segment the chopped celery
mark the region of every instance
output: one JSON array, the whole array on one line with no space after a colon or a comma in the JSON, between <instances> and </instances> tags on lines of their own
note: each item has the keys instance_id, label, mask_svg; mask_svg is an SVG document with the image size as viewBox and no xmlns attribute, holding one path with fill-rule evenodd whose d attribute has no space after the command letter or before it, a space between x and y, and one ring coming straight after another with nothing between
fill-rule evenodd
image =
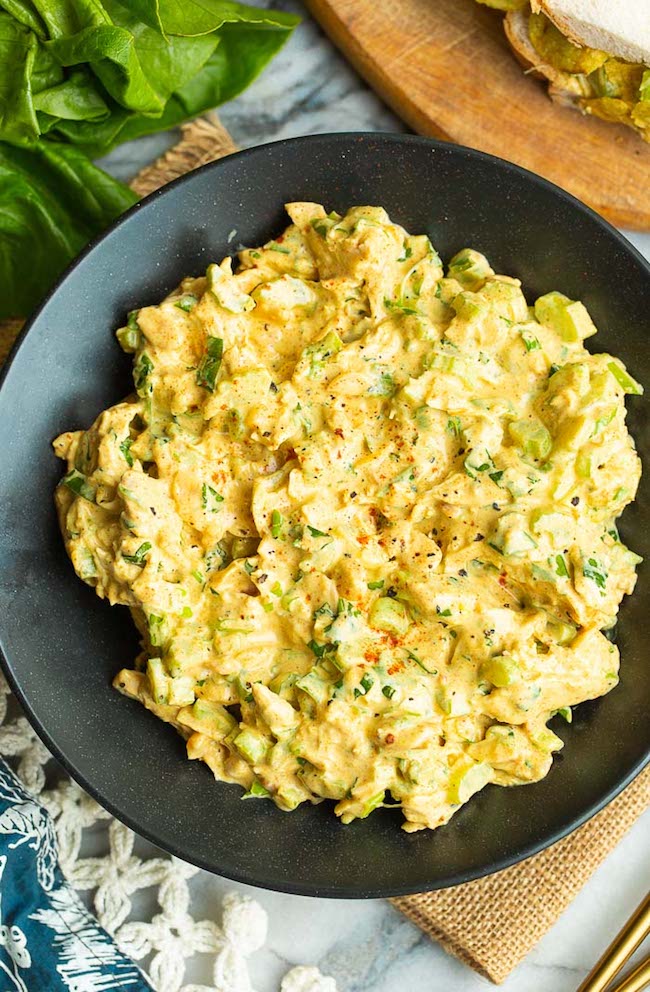
<instances>
[{"instance_id":1,"label":"chopped celery","mask_svg":"<svg viewBox=\"0 0 650 992\"><path fill-rule=\"evenodd\" d=\"M306 348L304 354L309 358L310 366L310 375L314 376L323 368L323 364L330 358L341 350L343 343L340 337L333 331L329 331L322 339L313 343Z\"/></svg>"},{"instance_id":2,"label":"chopped celery","mask_svg":"<svg viewBox=\"0 0 650 992\"><path fill-rule=\"evenodd\" d=\"M282 514L277 509L273 509L271 516L271 534L274 539L278 539L281 533L281 529L284 521Z\"/></svg>"},{"instance_id":3,"label":"chopped celery","mask_svg":"<svg viewBox=\"0 0 650 992\"><path fill-rule=\"evenodd\" d=\"M608 410L600 417L596 419L594 425L591 436L595 436L600 433L600 431L610 424L616 415L617 407L613 407Z\"/></svg>"},{"instance_id":4,"label":"chopped celery","mask_svg":"<svg viewBox=\"0 0 650 992\"><path fill-rule=\"evenodd\" d=\"M596 97L616 97L619 92L618 87L614 81L610 79L607 73L607 64L606 62L588 74L588 79Z\"/></svg>"},{"instance_id":5,"label":"chopped celery","mask_svg":"<svg viewBox=\"0 0 650 992\"><path fill-rule=\"evenodd\" d=\"M572 543L575 533L575 523L570 513L566 511L554 510L547 510L539 507L531 515L531 531L536 536L545 536L552 547L567 547Z\"/></svg>"},{"instance_id":6,"label":"chopped celery","mask_svg":"<svg viewBox=\"0 0 650 992\"><path fill-rule=\"evenodd\" d=\"M509 423L508 428L511 437L523 450L528 457L534 460L545 460L551 452L553 442L550 432L539 420L519 420Z\"/></svg>"},{"instance_id":7,"label":"chopped celery","mask_svg":"<svg viewBox=\"0 0 650 992\"><path fill-rule=\"evenodd\" d=\"M326 702L329 697L330 684L320 677L317 673L312 670L307 674L296 680L295 685L304 692L317 704Z\"/></svg>"},{"instance_id":8,"label":"chopped celery","mask_svg":"<svg viewBox=\"0 0 650 992\"><path fill-rule=\"evenodd\" d=\"M376 794L363 803L359 818L364 819L368 817L370 813L379 807L384 803L385 795L385 791L383 790Z\"/></svg>"},{"instance_id":9,"label":"chopped celery","mask_svg":"<svg viewBox=\"0 0 650 992\"><path fill-rule=\"evenodd\" d=\"M448 801L456 806L468 801L470 797L480 790L491 781L493 774L491 766L485 763L475 762L470 757L464 757L457 760L452 767L448 785Z\"/></svg>"},{"instance_id":10,"label":"chopped celery","mask_svg":"<svg viewBox=\"0 0 650 992\"><path fill-rule=\"evenodd\" d=\"M555 714L561 716L567 723L571 723L573 714L570 706L560 707Z\"/></svg>"},{"instance_id":11,"label":"chopped celery","mask_svg":"<svg viewBox=\"0 0 650 992\"><path fill-rule=\"evenodd\" d=\"M489 543L496 550L507 556L515 556L524 554L537 547L537 542L524 528L527 519L518 513L509 513L501 516L498 520L496 528Z\"/></svg>"},{"instance_id":12,"label":"chopped celery","mask_svg":"<svg viewBox=\"0 0 650 992\"><path fill-rule=\"evenodd\" d=\"M206 276L209 291L213 294L220 307L232 313L239 314L252 310L256 305L251 296L243 292L233 277L227 274L217 264L212 264L207 267Z\"/></svg>"},{"instance_id":13,"label":"chopped celery","mask_svg":"<svg viewBox=\"0 0 650 992\"><path fill-rule=\"evenodd\" d=\"M521 675L519 667L516 661L512 658L506 655L500 655L491 658L481 666L480 674L483 679L486 679L498 688L506 687L520 680Z\"/></svg>"},{"instance_id":14,"label":"chopped celery","mask_svg":"<svg viewBox=\"0 0 650 992\"><path fill-rule=\"evenodd\" d=\"M561 293L554 291L539 298L535 303L535 315L538 321L556 331L563 340L570 342L578 342L596 333L596 329L587 310L581 302L573 301Z\"/></svg>"},{"instance_id":15,"label":"chopped celery","mask_svg":"<svg viewBox=\"0 0 650 992\"><path fill-rule=\"evenodd\" d=\"M192 705L192 716L196 723L205 725L206 728L224 737L231 733L237 726L237 720L220 704L207 699L199 698Z\"/></svg>"},{"instance_id":16,"label":"chopped celery","mask_svg":"<svg viewBox=\"0 0 650 992\"><path fill-rule=\"evenodd\" d=\"M256 779L251 785L248 791L241 796L242 801L243 800L254 798L268 798L270 795L269 791L260 783Z\"/></svg>"},{"instance_id":17,"label":"chopped celery","mask_svg":"<svg viewBox=\"0 0 650 992\"><path fill-rule=\"evenodd\" d=\"M149 658L147 665L147 676L150 688L151 694L155 702L159 704L167 704L168 700L169 686L169 679L164 668L161 658Z\"/></svg>"},{"instance_id":18,"label":"chopped celery","mask_svg":"<svg viewBox=\"0 0 650 992\"><path fill-rule=\"evenodd\" d=\"M369 615L369 623L373 628L389 632L400 636L406 633L410 625L410 619L405 605L398 600L386 597L380 597L372 605Z\"/></svg>"},{"instance_id":19,"label":"chopped celery","mask_svg":"<svg viewBox=\"0 0 650 992\"><path fill-rule=\"evenodd\" d=\"M84 545L79 548L78 556L75 561L79 576L85 581L97 577L98 573L94 557L91 551L87 546Z\"/></svg>"},{"instance_id":20,"label":"chopped celery","mask_svg":"<svg viewBox=\"0 0 650 992\"><path fill-rule=\"evenodd\" d=\"M641 81L639 87L639 101L650 101L650 69L644 69Z\"/></svg>"},{"instance_id":21,"label":"chopped celery","mask_svg":"<svg viewBox=\"0 0 650 992\"><path fill-rule=\"evenodd\" d=\"M258 732L250 728L244 728L234 737L233 741L234 745L245 760L254 765L261 762L264 758L270 746L268 739Z\"/></svg>"},{"instance_id":22,"label":"chopped celery","mask_svg":"<svg viewBox=\"0 0 650 992\"><path fill-rule=\"evenodd\" d=\"M581 478L590 478L592 471L592 464L591 455L586 452L584 448L577 453L575 464L576 474Z\"/></svg>"},{"instance_id":23,"label":"chopped celery","mask_svg":"<svg viewBox=\"0 0 650 992\"><path fill-rule=\"evenodd\" d=\"M276 794L276 801L280 808L287 811L292 811L297 808L300 804L309 798L308 794L303 790L286 785L280 787Z\"/></svg>"},{"instance_id":24,"label":"chopped celery","mask_svg":"<svg viewBox=\"0 0 650 992\"><path fill-rule=\"evenodd\" d=\"M481 295L487 299L496 314L508 324L525 322L530 318L525 297L519 286L507 281L497 278L487 282L481 291Z\"/></svg>"},{"instance_id":25,"label":"chopped celery","mask_svg":"<svg viewBox=\"0 0 650 992\"><path fill-rule=\"evenodd\" d=\"M465 290L476 291L483 286L488 276L492 275L493 271L484 255L472 249L465 248L454 255L448 266L448 277L456 279Z\"/></svg>"},{"instance_id":26,"label":"chopped celery","mask_svg":"<svg viewBox=\"0 0 650 992\"><path fill-rule=\"evenodd\" d=\"M488 303L480 296L468 291L461 291L453 300L451 305L455 312L458 318L469 321L487 313Z\"/></svg>"},{"instance_id":27,"label":"chopped celery","mask_svg":"<svg viewBox=\"0 0 650 992\"><path fill-rule=\"evenodd\" d=\"M247 558L256 554L259 546L259 538L255 537L235 537L232 542L231 554L233 559Z\"/></svg>"},{"instance_id":28,"label":"chopped celery","mask_svg":"<svg viewBox=\"0 0 650 992\"><path fill-rule=\"evenodd\" d=\"M608 362L607 367L626 394L631 394L638 395L643 394L643 386L630 376L623 366L616 361Z\"/></svg>"},{"instance_id":29,"label":"chopped celery","mask_svg":"<svg viewBox=\"0 0 650 992\"><path fill-rule=\"evenodd\" d=\"M192 704L195 699L195 680L190 676L171 677L168 682L168 703L172 705L184 707Z\"/></svg>"},{"instance_id":30,"label":"chopped celery","mask_svg":"<svg viewBox=\"0 0 650 992\"><path fill-rule=\"evenodd\" d=\"M576 627L571 624L565 622L557 621L549 624L549 628L557 643L564 646L572 642L574 639L577 633Z\"/></svg>"},{"instance_id":31,"label":"chopped celery","mask_svg":"<svg viewBox=\"0 0 650 992\"><path fill-rule=\"evenodd\" d=\"M167 621L164 615L149 614L148 619L148 628L150 641L153 647L162 647L169 637L169 633Z\"/></svg>"}]
</instances>

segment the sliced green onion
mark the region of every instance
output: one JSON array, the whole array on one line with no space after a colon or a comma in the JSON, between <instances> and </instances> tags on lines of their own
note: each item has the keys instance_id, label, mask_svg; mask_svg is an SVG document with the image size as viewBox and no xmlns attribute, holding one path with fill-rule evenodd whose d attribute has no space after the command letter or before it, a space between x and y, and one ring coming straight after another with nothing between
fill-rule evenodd
<instances>
[{"instance_id":1,"label":"sliced green onion","mask_svg":"<svg viewBox=\"0 0 650 992\"><path fill-rule=\"evenodd\" d=\"M121 554L124 560L137 566L143 568L145 565L148 552L152 549L152 543L147 541L142 543L133 555Z\"/></svg>"},{"instance_id":2,"label":"sliced green onion","mask_svg":"<svg viewBox=\"0 0 650 992\"><path fill-rule=\"evenodd\" d=\"M124 351L128 353L134 353L141 345L143 338L137 319L139 311L135 310L128 313L128 318L127 325L119 329L116 333L117 340Z\"/></svg>"},{"instance_id":3,"label":"sliced green onion","mask_svg":"<svg viewBox=\"0 0 650 992\"><path fill-rule=\"evenodd\" d=\"M202 359L197 371L197 383L211 392L214 391L216 380L221 364L223 353L223 339L208 335L206 353Z\"/></svg>"},{"instance_id":4,"label":"sliced green onion","mask_svg":"<svg viewBox=\"0 0 650 992\"><path fill-rule=\"evenodd\" d=\"M280 536L281 530L283 523L283 516L278 510L274 509L272 512L271 521L271 533L274 539L278 539Z\"/></svg>"},{"instance_id":5,"label":"sliced green onion","mask_svg":"<svg viewBox=\"0 0 650 992\"><path fill-rule=\"evenodd\" d=\"M366 695L372 687L374 683L374 678L369 673L365 673L360 681L360 687L356 687L354 691L354 696L357 697L361 695Z\"/></svg>"},{"instance_id":6,"label":"sliced green onion","mask_svg":"<svg viewBox=\"0 0 650 992\"><path fill-rule=\"evenodd\" d=\"M175 306L185 312L190 312L194 307L198 301L198 298L192 294L184 294L175 302Z\"/></svg>"},{"instance_id":7,"label":"sliced green onion","mask_svg":"<svg viewBox=\"0 0 650 992\"><path fill-rule=\"evenodd\" d=\"M594 558L588 558L583 564L583 575L594 582L598 588L602 591L606 589L607 573L603 566Z\"/></svg>"},{"instance_id":8,"label":"sliced green onion","mask_svg":"<svg viewBox=\"0 0 650 992\"><path fill-rule=\"evenodd\" d=\"M540 343L537 337L529 331L524 328L520 333L527 352L529 352L542 349Z\"/></svg>"},{"instance_id":9,"label":"sliced green onion","mask_svg":"<svg viewBox=\"0 0 650 992\"><path fill-rule=\"evenodd\" d=\"M215 513L220 511L221 505L224 501L224 497L220 494L211 486L205 483L204 483L201 490L202 506L205 511Z\"/></svg>"},{"instance_id":10,"label":"sliced green onion","mask_svg":"<svg viewBox=\"0 0 650 992\"><path fill-rule=\"evenodd\" d=\"M147 384L150 375L154 368L153 363L147 353L143 352L138 358L134 366L133 375L136 390L140 395ZM150 385L147 391L151 391Z\"/></svg>"},{"instance_id":11,"label":"sliced green onion","mask_svg":"<svg viewBox=\"0 0 650 992\"><path fill-rule=\"evenodd\" d=\"M129 467L133 467L134 463L133 455L129 452L133 442L132 438L127 438L119 444L119 448L125 459Z\"/></svg>"},{"instance_id":12,"label":"sliced green onion","mask_svg":"<svg viewBox=\"0 0 650 992\"><path fill-rule=\"evenodd\" d=\"M61 484L67 486L76 495L81 497L91 502L96 502L96 492L95 487L90 484L84 475L73 469L62 479Z\"/></svg>"}]
</instances>

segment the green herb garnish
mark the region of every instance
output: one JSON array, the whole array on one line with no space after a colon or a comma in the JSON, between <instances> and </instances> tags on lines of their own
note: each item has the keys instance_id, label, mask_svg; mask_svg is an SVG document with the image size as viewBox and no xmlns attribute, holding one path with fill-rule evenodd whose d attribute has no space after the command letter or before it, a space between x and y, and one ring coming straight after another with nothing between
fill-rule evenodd
<instances>
[{"instance_id":1,"label":"green herb garnish","mask_svg":"<svg viewBox=\"0 0 650 992\"><path fill-rule=\"evenodd\" d=\"M197 370L197 383L211 392L214 391L216 380L221 364L223 353L223 339L208 335L206 353L202 359Z\"/></svg>"},{"instance_id":2,"label":"green herb garnish","mask_svg":"<svg viewBox=\"0 0 650 992\"><path fill-rule=\"evenodd\" d=\"M122 554L123 559L128 562L142 568L145 566L147 556L152 547L152 543L147 541L142 543L133 555Z\"/></svg>"}]
</instances>

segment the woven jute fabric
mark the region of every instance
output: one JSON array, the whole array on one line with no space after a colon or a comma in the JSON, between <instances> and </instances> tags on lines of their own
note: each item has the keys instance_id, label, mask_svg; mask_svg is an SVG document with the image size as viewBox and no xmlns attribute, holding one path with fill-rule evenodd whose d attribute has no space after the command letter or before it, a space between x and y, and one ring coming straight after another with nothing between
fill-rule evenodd
<instances>
[{"instance_id":1,"label":"woven jute fabric","mask_svg":"<svg viewBox=\"0 0 650 992\"><path fill-rule=\"evenodd\" d=\"M618 797L584 826L542 853L497 874L450 889L392 900L394 905L431 937L480 974L496 983L502 982L561 914L599 865L650 804L650 771L649 767ZM144 196L181 175L237 149L215 114L183 126L181 141L135 177L130 186L140 195ZM19 321L0 322L0 365L4 360L21 326Z\"/></svg>"},{"instance_id":2,"label":"woven jute fabric","mask_svg":"<svg viewBox=\"0 0 650 992\"><path fill-rule=\"evenodd\" d=\"M596 869L650 804L650 766L636 778L628 788L582 827L540 854L491 876L449 889L393 900L393 904L449 952L495 983L502 982L560 916Z\"/></svg>"}]
</instances>

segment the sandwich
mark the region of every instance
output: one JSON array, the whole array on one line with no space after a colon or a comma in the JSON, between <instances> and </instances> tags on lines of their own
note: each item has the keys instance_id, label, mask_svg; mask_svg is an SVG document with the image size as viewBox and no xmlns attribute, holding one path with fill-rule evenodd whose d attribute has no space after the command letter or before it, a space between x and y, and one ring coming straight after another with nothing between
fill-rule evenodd
<instances>
[{"instance_id":1,"label":"sandwich","mask_svg":"<svg viewBox=\"0 0 650 992\"><path fill-rule=\"evenodd\" d=\"M507 38L515 54L526 70L548 81L549 94L553 100L587 114L634 128L646 141L650 141L650 0L477 0L485 5L505 11L504 27Z\"/></svg>"}]
</instances>

